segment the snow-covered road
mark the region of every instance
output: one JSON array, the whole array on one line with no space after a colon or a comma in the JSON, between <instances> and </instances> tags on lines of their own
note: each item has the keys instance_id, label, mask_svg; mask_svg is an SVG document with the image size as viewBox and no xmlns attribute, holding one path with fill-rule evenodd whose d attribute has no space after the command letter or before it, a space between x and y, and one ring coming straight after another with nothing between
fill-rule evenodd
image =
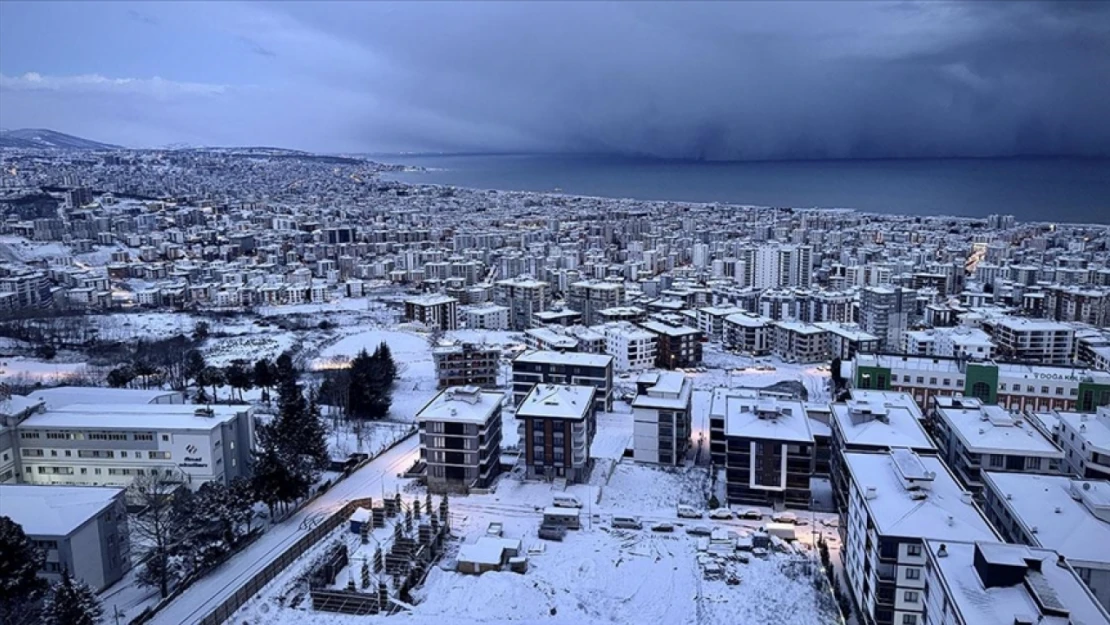
<instances>
[{"instance_id":1,"label":"snow-covered road","mask_svg":"<svg viewBox=\"0 0 1110 625\"><path fill-rule=\"evenodd\" d=\"M305 519L320 518L339 509L349 500L364 497L380 498L383 492L393 494L402 480L396 475L410 466L419 454L419 437L414 435L407 438L391 450L378 457L283 522L268 528L267 532L245 550L205 577L195 583L160 611L149 622L154 625L183 625L196 623L233 594L238 588L292 545L306 530Z\"/></svg>"}]
</instances>

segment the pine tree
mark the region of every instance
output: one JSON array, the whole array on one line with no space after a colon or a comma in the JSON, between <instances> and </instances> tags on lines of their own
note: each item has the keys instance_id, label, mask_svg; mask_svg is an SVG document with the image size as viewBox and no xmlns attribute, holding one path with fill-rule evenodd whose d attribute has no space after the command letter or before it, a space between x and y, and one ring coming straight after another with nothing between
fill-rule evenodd
<instances>
[{"instance_id":1,"label":"pine tree","mask_svg":"<svg viewBox=\"0 0 1110 625\"><path fill-rule=\"evenodd\" d=\"M254 384L262 389L262 400L268 403L270 399L270 389L275 383L273 368L270 362L266 359L260 359L254 364L253 377Z\"/></svg>"},{"instance_id":2,"label":"pine tree","mask_svg":"<svg viewBox=\"0 0 1110 625\"><path fill-rule=\"evenodd\" d=\"M63 569L62 578L52 589L52 593L48 596L43 610L42 621L43 625L97 625L103 613L103 609L96 594L83 582L72 578L67 570Z\"/></svg>"},{"instance_id":3,"label":"pine tree","mask_svg":"<svg viewBox=\"0 0 1110 625\"><path fill-rule=\"evenodd\" d=\"M38 611L39 603L47 585L37 574L45 559L45 554L36 548L24 532L21 526L6 516L0 516L0 622L5 625L14 624L35 623Z\"/></svg>"},{"instance_id":4,"label":"pine tree","mask_svg":"<svg viewBox=\"0 0 1110 625\"><path fill-rule=\"evenodd\" d=\"M196 381L197 376L208 366L203 356L199 351L194 349L189 351L185 356L184 373L186 379Z\"/></svg>"},{"instance_id":5,"label":"pine tree","mask_svg":"<svg viewBox=\"0 0 1110 625\"><path fill-rule=\"evenodd\" d=\"M225 371L224 377L231 388L238 391L239 395L239 400L243 401L243 391L248 390L253 387L253 379L250 371L240 363L236 362L231 364Z\"/></svg>"}]
</instances>

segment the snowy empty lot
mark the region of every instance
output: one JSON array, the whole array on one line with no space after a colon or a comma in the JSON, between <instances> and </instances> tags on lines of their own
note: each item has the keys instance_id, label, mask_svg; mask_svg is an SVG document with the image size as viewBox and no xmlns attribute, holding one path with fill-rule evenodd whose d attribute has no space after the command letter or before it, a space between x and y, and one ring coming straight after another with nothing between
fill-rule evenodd
<instances>
[{"instance_id":1,"label":"snowy empty lot","mask_svg":"<svg viewBox=\"0 0 1110 625\"><path fill-rule=\"evenodd\" d=\"M283 607L290 598L304 592L295 582L305 565L295 565L237 613L232 621L238 625L277 625L381 623L428 625L463 623L509 623L719 625L778 623L824 625L838 622L834 607L815 589L812 579L796 570L805 556L770 554L765 559L753 557L748 563L730 562L726 568L738 583L706 579L698 560L697 538L687 535L675 517L674 506L681 501L694 501L701 482L699 470L665 471L624 462L617 465L611 476L596 475L591 485L572 485L566 490L588 504L583 510L583 529L570 531L563 542L540 541L535 535L543 517L539 509L550 504L555 491L546 483L520 481L514 476L504 476L493 493L450 499L456 542L415 595L414 610L390 616L347 616L311 611L302 600L296 608ZM475 542L494 520L503 524L505 537L521 538L524 552L541 545L543 553L530 555L527 573L491 572L476 576L452 571L459 545ZM758 522L705 520L685 522L726 528L740 535L751 534ZM635 514L644 520L644 530L622 530L609 527L613 514ZM661 519L677 524L675 533L651 532L650 524ZM420 495L420 489L410 488L410 496Z\"/></svg>"}]
</instances>

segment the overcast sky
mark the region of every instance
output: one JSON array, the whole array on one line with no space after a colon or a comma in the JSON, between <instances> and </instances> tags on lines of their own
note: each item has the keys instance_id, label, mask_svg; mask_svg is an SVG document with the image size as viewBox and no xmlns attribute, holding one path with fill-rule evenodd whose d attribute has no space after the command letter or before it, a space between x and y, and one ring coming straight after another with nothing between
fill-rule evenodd
<instances>
[{"instance_id":1,"label":"overcast sky","mask_svg":"<svg viewBox=\"0 0 1110 625\"><path fill-rule=\"evenodd\" d=\"M1110 154L1110 3L977 2L950 4L927 2L632 3L568 2L250 3L0 2L0 128L43 127L130 146L195 145L272 145L318 151L541 151L611 153L682 158L741 159Z\"/></svg>"}]
</instances>

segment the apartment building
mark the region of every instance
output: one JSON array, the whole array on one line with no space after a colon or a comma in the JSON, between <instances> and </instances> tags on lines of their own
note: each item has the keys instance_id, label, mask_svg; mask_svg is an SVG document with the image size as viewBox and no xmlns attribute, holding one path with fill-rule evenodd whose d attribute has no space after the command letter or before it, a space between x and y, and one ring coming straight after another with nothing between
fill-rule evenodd
<instances>
[{"instance_id":1,"label":"apartment building","mask_svg":"<svg viewBox=\"0 0 1110 625\"><path fill-rule=\"evenodd\" d=\"M985 512L1007 542L1054 550L1067 560L1104 608L1110 609L1110 483L1103 480L1079 480L1071 477L985 471L983 475Z\"/></svg>"},{"instance_id":2,"label":"apartment building","mask_svg":"<svg viewBox=\"0 0 1110 625\"><path fill-rule=\"evenodd\" d=\"M902 334L910 328L914 301L916 292L898 287L876 287L864 287L860 293L859 324L863 330L879 338L881 349L894 351L901 345Z\"/></svg>"},{"instance_id":3,"label":"apartment building","mask_svg":"<svg viewBox=\"0 0 1110 625\"><path fill-rule=\"evenodd\" d=\"M562 331L558 331L545 327L529 328L524 331L524 344L530 349L566 352L567 351L578 351L579 341L574 337L570 336Z\"/></svg>"},{"instance_id":4,"label":"apartment building","mask_svg":"<svg viewBox=\"0 0 1110 625\"><path fill-rule=\"evenodd\" d=\"M909 394L886 391L874 391L851 389L848 401L830 404L830 423L831 437L830 472L835 502L840 511L847 507L849 478L844 459L845 453L856 452L884 453L895 448L909 449L917 454L936 455L937 449L923 426L924 419L920 409Z\"/></svg>"},{"instance_id":5,"label":"apartment building","mask_svg":"<svg viewBox=\"0 0 1110 625\"><path fill-rule=\"evenodd\" d=\"M1064 460L1064 452L1047 436L1020 416L1013 414L998 406L984 404L979 398L953 397L933 397L934 407L930 414L935 439L943 457L953 472L970 491L978 495L982 490L981 471L985 470L1036 473L1059 473Z\"/></svg>"},{"instance_id":6,"label":"apartment building","mask_svg":"<svg viewBox=\"0 0 1110 625\"><path fill-rule=\"evenodd\" d=\"M708 339L712 341L722 341L724 337L725 325L725 320L728 316L736 314L741 314L745 312L743 308L732 306L713 306L711 307L704 307L696 309L696 320L697 326Z\"/></svg>"},{"instance_id":7,"label":"apartment building","mask_svg":"<svg viewBox=\"0 0 1110 625\"><path fill-rule=\"evenodd\" d=\"M1053 321L1006 317L983 319L982 328L991 338L996 347L996 352L999 358L1012 361L1046 364L1067 365L1073 362L1075 351L1075 328L1065 323Z\"/></svg>"},{"instance_id":8,"label":"apartment building","mask_svg":"<svg viewBox=\"0 0 1110 625\"><path fill-rule=\"evenodd\" d=\"M700 366L702 362L702 341L704 336L701 330L678 323L672 323L660 320L649 320L639 325L656 337L658 346L654 365L660 368L669 369L692 367Z\"/></svg>"},{"instance_id":9,"label":"apartment building","mask_svg":"<svg viewBox=\"0 0 1110 625\"><path fill-rule=\"evenodd\" d=\"M210 481L228 482L237 477L250 475L254 436L253 408L245 406L205 406L170 404L72 404L35 413L16 425L23 483L36 484L126 487L138 475L158 475L174 480L181 479L193 490Z\"/></svg>"},{"instance_id":10,"label":"apartment building","mask_svg":"<svg viewBox=\"0 0 1110 625\"><path fill-rule=\"evenodd\" d=\"M404 305L405 311L404 316L407 321L413 321L421 323L430 328L444 331L458 329L458 300L450 296L438 294L430 294L411 298L405 300Z\"/></svg>"},{"instance_id":11,"label":"apartment building","mask_svg":"<svg viewBox=\"0 0 1110 625\"><path fill-rule=\"evenodd\" d=\"M1088 479L1110 479L1110 408L1100 407L1095 414L1064 412L1055 412L1055 439L1064 451L1067 472Z\"/></svg>"},{"instance_id":12,"label":"apartment building","mask_svg":"<svg viewBox=\"0 0 1110 625\"><path fill-rule=\"evenodd\" d=\"M496 282L494 292L494 303L509 308L509 329L519 331L532 327L534 316L547 310L550 303L550 287L547 282L526 278L515 278Z\"/></svg>"},{"instance_id":13,"label":"apartment building","mask_svg":"<svg viewBox=\"0 0 1110 625\"><path fill-rule=\"evenodd\" d=\"M637 393L632 403L633 415L633 459L638 462L674 466L681 466L684 462L690 443L692 423L691 401L693 384L691 380L681 373L667 371L642 373L637 380Z\"/></svg>"},{"instance_id":14,"label":"apartment building","mask_svg":"<svg viewBox=\"0 0 1110 625\"><path fill-rule=\"evenodd\" d=\"M770 354L774 343L774 319L746 313L736 313L724 318L724 334L723 341L725 346L734 351L759 356Z\"/></svg>"},{"instance_id":15,"label":"apartment building","mask_svg":"<svg viewBox=\"0 0 1110 625\"><path fill-rule=\"evenodd\" d=\"M711 465L720 468L725 467L727 452L727 441L725 435L725 425L729 399L734 397L752 401L760 398L760 392L756 389L717 387L713 392L710 403L709 419L710 427L710 453Z\"/></svg>"},{"instance_id":16,"label":"apartment building","mask_svg":"<svg viewBox=\"0 0 1110 625\"><path fill-rule=\"evenodd\" d=\"M964 359L880 354L861 354L849 366L850 373L847 377L856 388L909 392L923 409L931 406L932 397L961 395L972 397L1007 408L1012 412L1025 411L1043 412L1053 410L1094 413L1098 406L1110 405L1110 372L1076 367L990 361L979 363Z\"/></svg>"},{"instance_id":17,"label":"apartment building","mask_svg":"<svg viewBox=\"0 0 1110 625\"><path fill-rule=\"evenodd\" d=\"M754 504L772 507L783 506L808 509L811 502L810 478L813 474L814 439L804 407L800 401L761 397L753 398L725 394L724 438L725 442L726 497L729 504Z\"/></svg>"},{"instance_id":18,"label":"apartment building","mask_svg":"<svg viewBox=\"0 0 1110 625\"><path fill-rule=\"evenodd\" d=\"M827 332L828 350L830 357L845 360L853 358L859 353L872 353L879 350L880 341L878 337L862 330L857 326L833 322L818 322L813 325Z\"/></svg>"},{"instance_id":19,"label":"apartment building","mask_svg":"<svg viewBox=\"0 0 1110 625\"><path fill-rule=\"evenodd\" d=\"M962 489L939 458L921 455L903 447L884 453L849 452L843 455L849 480L848 504L840 519L841 553L847 585L862 622L868 625L916 625L924 622L927 569L926 541L997 542L999 538L968 493Z\"/></svg>"},{"instance_id":20,"label":"apartment building","mask_svg":"<svg viewBox=\"0 0 1110 625\"><path fill-rule=\"evenodd\" d=\"M595 407L599 411L611 410L613 398L613 357L608 355L576 353L565 353L550 351L530 351L517 356L512 362L514 402L518 407L534 386L541 383L563 385L581 385L592 386L598 390L594 397Z\"/></svg>"},{"instance_id":21,"label":"apartment building","mask_svg":"<svg viewBox=\"0 0 1110 625\"><path fill-rule=\"evenodd\" d=\"M593 465L589 452L596 430L596 403L597 387L541 383L534 385L515 412L521 432L521 444L524 448L527 477L538 479L562 479L574 483L586 482Z\"/></svg>"},{"instance_id":22,"label":"apartment building","mask_svg":"<svg viewBox=\"0 0 1110 625\"><path fill-rule=\"evenodd\" d=\"M1108 625L1110 617L1082 581L1074 568L1053 550L993 542L965 542L928 540L926 546L925 610L921 622L925 625L1071 625L1077 623L1092 625ZM903 591L903 598L919 598L918 591Z\"/></svg>"},{"instance_id":23,"label":"apartment building","mask_svg":"<svg viewBox=\"0 0 1110 625\"><path fill-rule=\"evenodd\" d=\"M572 309L582 314L582 324L589 326L596 325L605 321L598 313L604 309L620 307L624 305L624 298L625 290L623 284L616 282L609 282L597 280L588 280L570 284L567 294L567 306Z\"/></svg>"},{"instance_id":24,"label":"apartment building","mask_svg":"<svg viewBox=\"0 0 1110 625\"><path fill-rule=\"evenodd\" d=\"M124 490L120 488L59 486L0 485L0 516L8 517L21 526L31 542L45 554L45 564L39 575L52 582L60 580L63 569L98 592L119 581L131 568L130 542Z\"/></svg>"},{"instance_id":25,"label":"apartment building","mask_svg":"<svg viewBox=\"0 0 1110 625\"><path fill-rule=\"evenodd\" d=\"M612 356L615 372L622 373L632 371L641 371L654 367L656 362L657 339L656 335L646 330L627 322L613 322L600 327L602 333L606 338L605 353Z\"/></svg>"},{"instance_id":26,"label":"apartment building","mask_svg":"<svg viewBox=\"0 0 1110 625\"><path fill-rule=\"evenodd\" d=\"M787 362L813 363L830 360L829 339L829 332L815 325L796 321L779 321L774 324L774 338L772 352Z\"/></svg>"},{"instance_id":27,"label":"apartment building","mask_svg":"<svg viewBox=\"0 0 1110 625\"><path fill-rule=\"evenodd\" d=\"M493 304L471 307L466 309L464 313L466 327L470 329L491 330L510 330L510 309L504 306Z\"/></svg>"},{"instance_id":28,"label":"apartment building","mask_svg":"<svg viewBox=\"0 0 1110 625\"><path fill-rule=\"evenodd\" d=\"M437 387L442 390L449 387L472 386L488 388L497 386L497 378L500 366L500 349L496 347L466 343L438 345L431 350L436 373Z\"/></svg>"},{"instance_id":29,"label":"apartment building","mask_svg":"<svg viewBox=\"0 0 1110 625\"><path fill-rule=\"evenodd\" d=\"M433 492L467 492L474 488L482 489L490 486L500 472L500 457L502 434L501 416L504 393L490 392L473 385L447 388L438 394L415 415L420 433L420 456L425 462L427 487Z\"/></svg>"}]
</instances>

